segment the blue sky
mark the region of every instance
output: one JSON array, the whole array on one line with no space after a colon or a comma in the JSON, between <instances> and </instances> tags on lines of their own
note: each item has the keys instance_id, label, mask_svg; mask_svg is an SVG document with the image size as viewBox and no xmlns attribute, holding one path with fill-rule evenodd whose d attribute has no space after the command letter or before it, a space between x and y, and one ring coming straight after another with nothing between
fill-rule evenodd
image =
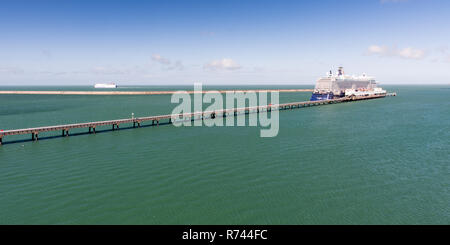
<instances>
[{"instance_id":1,"label":"blue sky","mask_svg":"<svg viewBox=\"0 0 450 245\"><path fill-rule=\"evenodd\" d=\"M411 83L432 84L450 84L450 1L439 0L269 1L260 0L160 1L86 1L61 1L15 0L11 1L0 1L0 85L90 85L96 82L116 82L120 85L170 85L199 83L210 84L313 84L318 77L339 66L344 66L348 74L365 73L376 76L381 84L407 84Z\"/></svg>"}]
</instances>

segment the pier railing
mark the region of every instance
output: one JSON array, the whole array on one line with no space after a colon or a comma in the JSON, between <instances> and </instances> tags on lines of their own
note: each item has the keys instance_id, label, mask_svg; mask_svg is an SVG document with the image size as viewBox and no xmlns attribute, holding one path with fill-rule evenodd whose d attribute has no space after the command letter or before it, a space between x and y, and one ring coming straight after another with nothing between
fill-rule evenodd
<instances>
[{"instance_id":1,"label":"pier railing","mask_svg":"<svg viewBox=\"0 0 450 245\"><path fill-rule=\"evenodd\" d=\"M168 95L173 94L179 91L23 91L1 90L0 94L29 95ZM254 90L215 90L214 92L224 93L231 92L312 92L312 89L256 89ZM202 93L207 93L212 91L204 90L206 91L184 91L189 94Z\"/></svg>"},{"instance_id":2,"label":"pier railing","mask_svg":"<svg viewBox=\"0 0 450 245\"><path fill-rule=\"evenodd\" d=\"M5 136L31 134L31 140L38 140L39 133L53 131L61 131L63 136L69 136L69 130L79 128L87 128L89 133L96 133L96 127L103 126L112 126L112 130L119 129L119 125L124 124L131 124L135 127L140 127L143 122L152 121L152 125L159 125L160 121L167 120L170 124L176 119L182 118L187 120L192 119L203 119L219 117L224 117L232 114L235 116L241 113L246 114L256 112L256 113L272 111L273 110L282 110L313 106L338 103L352 101L382 98L386 96L395 96L395 93L389 94L366 96L359 96L345 97L336 99L315 101L309 101L295 102L280 104L256 106L252 107L233 108L210 111L194 112L190 113L174 114L161 115L144 117L140 117L93 122L79 123L60 125L8 130L0 131L0 146L4 137Z\"/></svg>"}]
</instances>

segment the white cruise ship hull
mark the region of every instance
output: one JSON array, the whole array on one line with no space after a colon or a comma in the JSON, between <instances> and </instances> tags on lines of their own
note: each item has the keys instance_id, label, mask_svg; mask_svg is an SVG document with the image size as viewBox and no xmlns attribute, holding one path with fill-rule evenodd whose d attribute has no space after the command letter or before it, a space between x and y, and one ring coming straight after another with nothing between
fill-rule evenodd
<instances>
[{"instance_id":1,"label":"white cruise ship hull","mask_svg":"<svg viewBox=\"0 0 450 245\"><path fill-rule=\"evenodd\" d=\"M94 88L117 88L117 85L115 84L96 84L95 83Z\"/></svg>"}]
</instances>

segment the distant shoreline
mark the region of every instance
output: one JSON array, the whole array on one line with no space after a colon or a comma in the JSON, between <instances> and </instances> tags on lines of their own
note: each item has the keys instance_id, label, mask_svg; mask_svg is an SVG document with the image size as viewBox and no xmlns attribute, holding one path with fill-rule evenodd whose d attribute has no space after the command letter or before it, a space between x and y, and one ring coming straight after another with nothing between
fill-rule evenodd
<instances>
[{"instance_id":1,"label":"distant shoreline","mask_svg":"<svg viewBox=\"0 0 450 245\"><path fill-rule=\"evenodd\" d=\"M34 95L154 95L169 94L173 94L180 91L0 91L0 94L11 94ZM312 92L314 89L251 89L247 90L206 90L201 92L204 93L211 92L213 91L221 93L234 92ZM185 91L190 94L199 93L195 91Z\"/></svg>"}]
</instances>

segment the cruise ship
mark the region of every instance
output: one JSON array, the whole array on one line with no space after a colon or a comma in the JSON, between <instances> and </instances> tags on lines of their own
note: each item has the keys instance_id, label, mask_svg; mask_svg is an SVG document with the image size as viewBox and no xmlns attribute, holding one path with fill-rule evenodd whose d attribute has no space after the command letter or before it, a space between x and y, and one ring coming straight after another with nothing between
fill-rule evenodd
<instances>
[{"instance_id":1,"label":"cruise ship","mask_svg":"<svg viewBox=\"0 0 450 245\"><path fill-rule=\"evenodd\" d=\"M331 71L324 77L319 78L316 83L314 91L311 97L310 101L325 100L333 99L348 96L366 96L373 95L386 94L386 90L378 87L374 77L367 76L364 74L360 76L354 76L345 75L343 67L339 67L336 75Z\"/></svg>"},{"instance_id":2,"label":"cruise ship","mask_svg":"<svg viewBox=\"0 0 450 245\"><path fill-rule=\"evenodd\" d=\"M94 85L94 88L117 88L117 85L114 83L98 83Z\"/></svg>"}]
</instances>

